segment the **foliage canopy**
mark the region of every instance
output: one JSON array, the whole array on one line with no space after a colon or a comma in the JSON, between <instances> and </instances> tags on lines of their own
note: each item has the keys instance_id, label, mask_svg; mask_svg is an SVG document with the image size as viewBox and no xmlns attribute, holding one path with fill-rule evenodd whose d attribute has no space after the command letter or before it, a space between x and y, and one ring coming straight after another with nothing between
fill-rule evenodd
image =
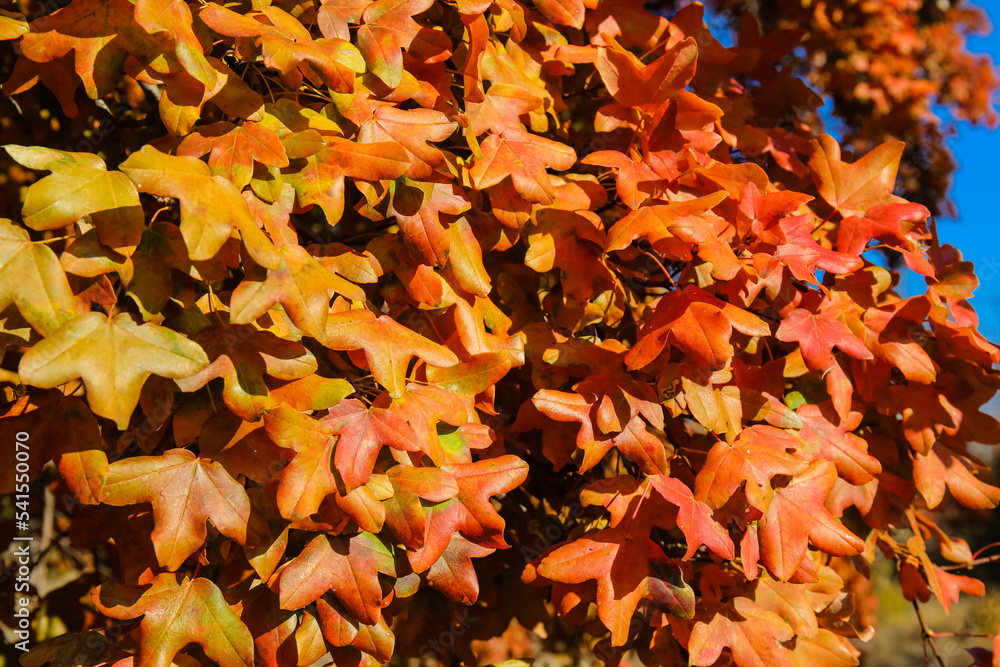
<instances>
[{"instance_id":1,"label":"foliage canopy","mask_svg":"<svg viewBox=\"0 0 1000 667\"><path fill-rule=\"evenodd\" d=\"M873 628L862 604L870 563L889 558L907 599L952 604L961 593L983 595L983 582L955 571L975 561L970 546L937 524L946 505L986 511L1000 500L968 443L1000 444L1000 423L980 410L1000 386L1000 351L981 336L968 300L978 283L971 264L937 238L931 213L942 201L949 164L915 172L913 152L940 149L934 101L989 122L993 72L961 50L967 9L927 16L921 2L775 3L777 14L733 1L715 3L738 31L730 48L712 36L699 3L668 11L633 0L285 0L221 3L174 0L73 0L59 9L0 13L0 36L18 49L3 91L16 100L59 100L48 133L8 144L8 183L22 194L0 225L0 332L6 347L0 376L8 399L0 439L31 435L30 473L3 475L4 493L50 485L61 519L45 524L55 551L98 555L78 562L76 583L41 593L35 628L65 609L64 632L25 655L25 665L307 666L329 654L337 664L364 665L422 656L442 664L484 664L528 655L529 630L541 645L570 644L613 664L632 648L646 665L853 665ZM819 97L809 84L828 94L850 125L842 142L818 130ZM901 296L887 254L927 281L925 293ZM853 105L875 111L858 123ZM873 41L890 25L894 42Z\"/></svg>"}]
</instances>

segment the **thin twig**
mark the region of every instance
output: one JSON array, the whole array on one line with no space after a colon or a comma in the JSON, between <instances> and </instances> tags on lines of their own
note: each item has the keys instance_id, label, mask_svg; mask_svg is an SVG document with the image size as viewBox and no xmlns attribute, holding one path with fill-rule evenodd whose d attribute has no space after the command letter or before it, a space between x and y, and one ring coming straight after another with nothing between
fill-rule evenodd
<instances>
[{"instance_id":1,"label":"thin twig","mask_svg":"<svg viewBox=\"0 0 1000 667\"><path fill-rule=\"evenodd\" d=\"M933 639L935 635L928 627L916 600L913 600L912 604L915 610L921 627L922 639L924 643L925 659L925 664L929 664L929 659L926 653L926 648L928 644L941 667L946 667Z\"/></svg>"},{"instance_id":2,"label":"thin twig","mask_svg":"<svg viewBox=\"0 0 1000 667\"><path fill-rule=\"evenodd\" d=\"M967 563L939 566L937 568L945 571L954 570L970 569L975 566L993 562L1000 561L1000 554L993 554L995 555L975 559Z\"/></svg>"}]
</instances>

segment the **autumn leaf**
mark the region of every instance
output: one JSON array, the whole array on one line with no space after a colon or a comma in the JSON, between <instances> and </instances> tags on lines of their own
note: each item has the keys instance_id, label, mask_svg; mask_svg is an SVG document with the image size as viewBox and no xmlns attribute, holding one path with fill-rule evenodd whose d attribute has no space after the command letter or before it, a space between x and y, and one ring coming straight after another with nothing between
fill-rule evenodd
<instances>
[{"instance_id":1,"label":"autumn leaf","mask_svg":"<svg viewBox=\"0 0 1000 667\"><path fill-rule=\"evenodd\" d=\"M0 39L7 40L15 39L20 36L29 31L29 26L24 16L16 12L12 12L5 10L0 10Z\"/></svg>"},{"instance_id":2,"label":"autumn leaf","mask_svg":"<svg viewBox=\"0 0 1000 667\"><path fill-rule=\"evenodd\" d=\"M433 266L445 266L449 256L449 236L440 214L457 215L469 210L471 204L458 186L412 181L405 177L390 183L389 188L390 195L389 212L396 217L405 240L415 248L423 262Z\"/></svg>"},{"instance_id":3,"label":"autumn leaf","mask_svg":"<svg viewBox=\"0 0 1000 667\"><path fill-rule=\"evenodd\" d=\"M206 578L191 578L173 573L160 573L148 588L117 584L103 585L95 589L91 596L96 607L104 614L112 618L127 620L142 616L138 632L140 650L136 665L143 667L171 667L177 654L188 644L194 642L203 648L207 656L222 667L251 667L254 663L253 640L247 628L227 603L220 589Z\"/></svg>"},{"instance_id":4,"label":"autumn leaf","mask_svg":"<svg viewBox=\"0 0 1000 667\"><path fill-rule=\"evenodd\" d=\"M469 360L456 365L443 368L437 367L428 367L427 372L428 380L457 396L473 397L496 385L499 380L505 376L512 366L510 355L502 353L484 353L475 355Z\"/></svg>"},{"instance_id":5,"label":"autumn leaf","mask_svg":"<svg viewBox=\"0 0 1000 667\"><path fill-rule=\"evenodd\" d=\"M913 457L913 478L917 488L929 508L937 507L943 499L946 487L966 507L981 509L994 508L1000 501L1000 489L979 479L974 473L975 469L972 461L951 449L946 444L938 443L927 454L918 454Z\"/></svg>"},{"instance_id":6,"label":"autumn leaf","mask_svg":"<svg viewBox=\"0 0 1000 667\"><path fill-rule=\"evenodd\" d=\"M453 535L450 543L442 555L427 572L427 578L431 585L441 591L454 601L469 605L473 604L477 601L480 589L479 582L472 562L472 558L481 558L493 553L494 549L481 546L469 541L458 535Z\"/></svg>"},{"instance_id":7,"label":"autumn leaf","mask_svg":"<svg viewBox=\"0 0 1000 667\"><path fill-rule=\"evenodd\" d=\"M83 380L91 408L96 414L113 420L124 431L138 402L141 387L151 373L168 378L182 378L199 373L209 362L201 347L170 329L149 323L137 325L129 314L122 313L110 318L102 313L90 312L79 316L64 325L23 355L19 365L19 373L24 382L43 388L52 388L78 378Z\"/></svg>"},{"instance_id":8,"label":"autumn leaf","mask_svg":"<svg viewBox=\"0 0 1000 667\"><path fill-rule=\"evenodd\" d=\"M816 314L803 308L796 308L782 321L775 335L779 340L787 342L797 341L807 365L811 370L824 373L835 363L832 356L832 351L834 346L858 359L874 359L873 355L859 338L854 335L845 324L825 314Z\"/></svg>"},{"instance_id":9,"label":"autumn leaf","mask_svg":"<svg viewBox=\"0 0 1000 667\"><path fill-rule=\"evenodd\" d=\"M398 178L409 170L410 158L404 147L394 142L385 142L362 144L335 137L328 137L324 148L306 158L306 165L299 171L289 175L287 181L294 188L299 206L320 205L330 225L336 224L343 216L345 177L371 181Z\"/></svg>"},{"instance_id":10,"label":"autumn leaf","mask_svg":"<svg viewBox=\"0 0 1000 667\"><path fill-rule=\"evenodd\" d=\"M537 271L544 272L559 268L564 288L568 294L578 301L585 302L590 299L601 278L609 279L610 273L601 258L606 241L599 216L589 211L572 212L549 209L539 212L535 224L528 235L528 248L524 264Z\"/></svg>"},{"instance_id":11,"label":"autumn leaf","mask_svg":"<svg viewBox=\"0 0 1000 667\"><path fill-rule=\"evenodd\" d=\"M305 332L320 340L324 340L328 318L330 300L334 294L340 294L352 300L363 300L366 296L364 290L325 268L301 246L286 244L277 248L280 262L263 276L250 274L232 293L230 320L233 324L245 324L254 322L276 304L280 303L293 322Z\"/></svg>"},{"instance_id":12,"label":"autumn leaf","mask_svg":"<svg viewBox=\"0 0 1000 667\"><path fill-rule=\"evenodd\" d=\"M403 70L402 49L408 48L421 28L412 18L431 8L433 0L376 0L365 8L362 15L363 23L358 31L357 38L358 47L364 56L370 70L392 89L402 84Z\"/></svg>"},{"instance_id":13,"label":"autumn leaf","mask_svg":"<svg viewBox=\"0 0 1000 667\"><path fill-rule=\"evenodd\" d=\"M337 491L337 480L331 469L331 460L334 446L337 441L330 427L327 423L299 413L289 406L281 404L268 411L264 416L264 427L268 435L278 446L295 450L295 456L281 474L281 481L276 493L277 504L282 516L290 520L300 519L314 514L326 496Z\"/></svg>"},{"instance_id":14,"label":"autumn leaf","mask_svg":"<svg viewBox=\"0 0 1000 667\"><path fill-rule=\"evenodd\" d=\"M156 37L150 36L135 19L136 8L126 0L113 0L95 5L83 0L76 0L70 4L32 22L29 32L22 37L20 51L27 59L36 63L48 63L72 52L74 56L73 69L83 82L86 93L92 99L99 99L112 92L129 56L137 56L145 62L152 62L170 50L171 39L165 35ZM67 84L69 90L76 90L77 83Z\"/></svg>"},{"instance_id":15,"label":"autumn leaf","mask_svg":"<svg viewBox=\"0 0 1000 667\"><path fill-rule=\"evenodd\" d=\"M616 44L599 48L597 59L597 69L609 92L621 105L652 111L661 106L665 100L677 96L690 82L695 72L698 48L694 40L688 39L678 43L651 64L645 66L632 54Z\"/></svg>"},{"instance_id":16,"label":"autumn leaf","mask_svg":"<svg viewBox=\"0 0 1000 667\"><path fill-rule=\"evenodd\" d=\"M401 451L420 451L416 444L417 434L407 422L394 412L378 406L367 407L355 398L341 402L320 419L338 436L334 459L335 465L349 491L368 481L382 446L387 445Z\"/></svg>"},{"instance_id":17,"label":"autumn leaf","mask_svg":"<svg viewBox=\"0 0 1000 667\"><path fill-rule=\"evenodd\" d=\"M318 368L317 359L301 343L285 340L267 331L260 331L250 325L238 327L229 324L204 328L193 336L193 340L201 345L211 363L198 373L176 380L182 392L194 392L215 378L224 378L223 400L233 413L248 421L255 421L274 401L265 379L265 374L280 380L292 381L316 376L312 375Z\"/></svg>"},{"instance_id":18,"label":"autumn leaf","mask_svg":"<svg viewBox=\"0 0 1000 667\"><path fill-rule=\"evenodd\" d=\"M177 155L200 157L209 153L208 164L214 175L219 175L229 180L240 190L250 183L255 162L272 167L286 167L289 163L284 148L273 130L259 123L247 122L238 126L228 122L221 121L200 128L185 137L177 148Z\"/></svg>"},{"instance_id":19,"label":"autumn leaf","mask_svg":"<svg viewBox=\"0 0 1000 667\"><path fill-rule=\"evenodd\" d=\"M724 364L733 354L733 348L729 342L733 329L750 336L767 336L771 331L764 321L752 314L731 304L726 303L697 287L690 284L681 291L670 291L660 300L652 317L639 331L639 339L626 356L625 361L630 369L637 369L649 365L663 350L668 344L676 346L691 356L693 362L706 367L714 367Z\"/></svg>"},{"instance_id":20,"label":"autumn leaf","mask_svg":"<svg viewBox=\"0 0 1000 667\"><path fill-rule=\"evenodd\" d=\"M210 260L218 253L235 226L239 231L247 249L258 263L269 268L277 267L279 256L273 244L260 230L252 218L238 189L227 179L212 174L208 165L192 156L169 156L150 146L145 146L122 163L119 168L133 181L140 192L175 198L181 201L181 220L180 229L192 261Z\"/></svg>"},{"instance_id":21,"label":"autumn leaf","mask_svg":"<svg viewBox=\"0 0 1000 667\"><path fill-rule=\"evenodd\" d=\"M101 243L125 255L130 255L138 244L145 225L137 190L124 174L114 171L107 171L105 163L99 157L86 153L72 153L6 144L5 149L19 163L30 168L50 170L52 174L29 186L22 212L25 224L31 229L40 230L60 229L71 225L84 216L89 215L97 230Z\"/></svg>"},{"instance_id":22,"label":"autumn leaf","mask_svg":"<svg viewBox=\"0 0 1000 667\"><path fill-rule=\"evenodd\" d=\"M80 308L76 302L65 274L55 253L45 244L32 242L28 233L8 220L0 220L0 310L14 304L27 322L42 335L50 335L77 316Z\"/></svg>"},{"instance_id":23,"label":"autumn leaf","mask_svg":"<svg viewBox=\"0 0 1000 667\"><path fill-rule=\"evenodd\" d=\"M806 555L809 540L819 549L832 555L847 556L859 553L864 549L864 543L829 513L823 505L837 478L835 466L828 461L821 459L813 462L805 471L792 477L787 486L775 488L773 497L760 523L761 558L765 566L781 580L786 581L793 575Z\"/></svg>"},{"instance_id":24,"label":"autumn leaf","mask_svg":"<svg viewBox=\"0 0 1000 667\"><path fill-rule=\"evenodd\" d=\"M689 643L690 661L692 665L705 666L715 664L725 647L730 649L735 664L741 667L770 667L790 664L787 649L781 644L792 638L795 634L791 627L775 613L763 609L748 597L737 597L724 607L713 612L708 622L697 620L692 630Z\"/></svg>"},{"instance_id":25,"label":"autumn leaf","mask_svg":"<svg viewBox=\"0 0 1000 667\"><path fill-rule=\"evenodd\" d=\"M883 143L852 164L841 161L840 144L829 135L823 135L813 141L813 152L809 164L821 196L846 217L850 215L863 215L872 206L895 202L892 193L895 185L896 175L904 145L900 140Z\"/></svg>"},{"instance_id":26,"label":"autumn leaf","mask_svg":"<svg viewBox=\"0 0 1000 667\"><path fill-rule=\"evenodd\" d=\"M439 503L451 499L459 493L459 486L450 473L439 468L398 465L389 469L386 473L393 490L392 497L385 500L387 524L403 544L414 549L423 546L426 517L420 498Z\"/></svg>"},{"instance_id":27,"label":"autumn leaf","mask_svg":"<svg viewBox=\"0 0 1000 667\"><path fill-rule=\"evenodd\" d=\"M206 49L199 40L193 28L193 17L187 4L179 0L137 0L135 4L135 21L151 34L165 33L175 40L175 54L187 73L210 90L215 87L218 73L205 56Z\"/></svg>"},{"instance_id":28,"label":"autumn leaf","mask_svg":"<svg viewBox=\"0 0 1000 667\"><path fill-rule=\"evenodd\" d=\"M776 475L795 475L804 472L808 463L788 453L787 449L794 449L798 444L789 434L779 429L764 425L755 425L744 430L733 443L718 442L710 450L704 465L698 473L695 482L695 497L704 502L713 509L718 509L727 503L734 493L745 483L744 488L748 504L763 512L766 508L766 499L770 494L770 480Z\"/></svg>"},{"instance_id":29,"label":"autumn leaf","mask_svg":"<svg viewBox=\"0 0 1000 667\"><path fill-rule=\"evenodd\" d=\"M387 143L397 143L405 149L410 159L410 166L404 175L410 179L425 181L433 179L435 173L445 171L445 157L441 150L430 145L430 142L441 142L448 138L458 126L443 113L430 109L403 110L391 107L382 107L376 110L372 118L360 126L358 134L358 141L364 144Z\"/></svg>"},{"instance_id":30,"label":"autumn leaf","mask_svg":"<svg viewBox=\"0 0 1000 667\"><path fill-rule=\"evenodd\" d=\"M340 92L350 93L353 89L354 75L364 72L364 65L358 50L346 40L338 38L313 40L307 29L292 16L278 7L264 6L258 15L246 16L213 4L205 7L200 13L199 18L219 33L230 36L259 38L265 65L279 71L290 86L296 88L303 84L303 76L315 84L323 83ZM264 24L263 17L272 25Z\"/></svg>"},{"instance_id":31,"label":"autumn leaf","mask_svg":"<svg viewBox=\"0 0 1000 667\"><path fill-rule=\"evenodd\" d=\"M545 578L566 583L581 583L591 580L597 580L597 596L598 614L601 621L611 632L611 645L622 646L628 638L630 623L637 606L643 598L652 597L658 589L649 585L654 579L651 561L667 561L666 555L659 546L647 537L629 534L622 528L612 528L580 538L556 549L545 556L538 568L538 573ZM670 613L688 618L693 612L693 600L689 600L691 607L671 608Z\"/></svg>"},{"instance_id":32,"label":"autumn leaf","mask_svg":"<svg viewBox=\"0 0 1000 667\"><path fill-rule=\"evenodd\" d=\"M155 524L152 537L159 565L175 572L204 542L207 535L206 521L210 519L220 532L242 544L246 541L250 504L244 489L216 462L200 459L188 450L173 449L160 456L132 457L112 464L100 493L101 502L118 506L148 502L152 504Z\"/></svg>"},{"instance_id":33,"label":"autumn leaf","mask_svg":"<svg viewBox=\"0 0 1000 667\"><path fill-rule=\"evenodd\" d=\"M1 439L12 446L3 470L19 528L36 520L32 486L50 486L56 519L43 522L47 541L89 553L84 574L63 549L50 549L31 576L36 630L65 632L28 652L24 665L103 662L112 667L334 663L362 667L420 657L443 663L520 663L527 648L575 655L582 635L599 661L702 665L838 667L861 659L852 641L870 638L865 559L875 549L897 562L904 598L944 604L988 590L973 574L951 575L936 557L964 567L983 550L933 518L959 505L981 513L1000 498L970 443L1000 444L1000 421L990 415L1000 350L987 341L970 302L980 278L955 248L938 243L930 212L943 209L954 164L943 157L939 116L993 124L994 72L964 47L968 26L983 22L974 7L943 12L880 0L840 16L794 0L775 0L749 12L736 0L664 9L639 0L333 0L231 4L182 0L66 1L0 10L0 41L10 41L5 93L17 115L3 187L15 221L0 221ZM837 140L816 130L826 98L842 124ZM927 293L899 296L910 272L928 279ZM69 613L94 588L92 615ZM900 255L899 267L875 259L882 250Z\"/></svg>"},{"instance_id":34,"label":"autumn leaf","mask_svg":"<svg viewBox=\"0 0 1000 667\"><path fill-rule=\"evenodd\" d=\"M509 128L517 128L521 126L520 117L542 105L542 100L526 88L513 84L497 83L489 87L482 102L466 101L466 110L473 133L478 136L492 130L502 133Z\"/></svg>"},{"instance_id":35,"label":"autumn leaf","mask_svg":"<svg viewBox=\"0 0 1000 667\"><path fill-rule=\"evenodd\" d=\"M556 192L546 168L569 169L576 161L576 153L570 146L528 133L522 129L511 127L498 134L490 134L482 144L482 154L470 171L470 176L475 187L480 190L496 185L509 176L516 191L527 201L542 204L551 204Z\"/></svg>"},{"instance_id":36,"label":"autumn leaf","mask_svg":"<svg viewBox=\"0 0 1000 667\"><path fill-rule=\"evenodd\" d=\"M639 189L643 184L660 180L660 176L647 164L634 154L630 156L614 151L597 151L588 155L581 159L582 164L617 168L616 185L618 196L627 207L634 210L647 199L651 196L652 185Z\"/></svg>"},{"instance_id":37,"label":"autumn leaf","mask_svg":"<svg viewBox=\"0 0 1000 667\"><path fill-rule=\"evenodd\" d=\"M333 537L318 534L295 559L288 562L275 576L282 607L288 609L300 609L330 590L357 621L368 624L375 623L381 616L383 597L378 577L379 573L390 575L396 573L391 548L372 533L363 532L350 537Z\"/></svg>"},{"instance_id":38,"label":"autumn leaf","mask_svg":"<svg viewBox=\"0 0 1000 667\"><path fill-rule=\"evenodd\" d=\"M528 476L528 465L516 456L508 454L470 463L449 463L439 466L454 477L459 489L457 497L464 509L466 516L459 527L464 536L484 546L504 549L508 546L503 537L505 521L490 503L490 496L508 492L521 484Z\"/></svg>"},{"instance_id":39,"label":"autumn leaf","mask_svg":"<svg viewBox=\"0 0 1000 667\"><path fill-rule=\"evenodd\" d=\"M689 559L703 544L725 559L732 559L735 554L734 545L723 527L712 518L712 510L704 503L695 499L690 489L679 480L662 475L649 475L649 482L664 499L678 508L677 525L684 533L688 542L688 548L683 559Z\"/></svg>"},{"instance_id":40,"label":"autumn leaf","mask_svg":"<svg viewBox=\"0 0 1000 667\"><path fill-rule=\"evenodd\" d=\"M405 376L409 362L415 356L432 366L447 367L458 363L458 358L449 349L434 343L383 315L379 317L367 310L353 310L331 315L327 322L327 348L343 350L364 350L371 371L376 380L385 387L394 398L401 397L406 387Z\"/></svg>"}]
</instances>

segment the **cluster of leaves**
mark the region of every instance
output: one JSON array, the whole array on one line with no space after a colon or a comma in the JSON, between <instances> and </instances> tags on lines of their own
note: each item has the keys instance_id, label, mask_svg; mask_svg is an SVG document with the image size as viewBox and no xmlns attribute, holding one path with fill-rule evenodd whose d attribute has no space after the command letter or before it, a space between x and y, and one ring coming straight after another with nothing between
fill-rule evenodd
<instances>
[{"instance_id":1,"label":"cluster of leaves","mask_svg":"<svg viewBox=\"0 0 1000 667\"><path fill-rule=\"evenodd\" d=\"M328 655L337 664L363 665L410 657L484 664L525 653L524 637L587 640L600 659L614 663L630 648L647 664L852 665L860 654L850 640L872 633L853 602L878 554L895 563L905 596L950 605L960 593L983 594L981 581L950 572L973 562L971 548L934 522L947 494L966 508L990 509L1000 500L966 443L1000 444L1000 423L980 410L1000 386L1000 352L977 332L972 265L935 237L927 208L892 194L905 144L891 140L856 158L794 118L814 93L788 69L800 30L763 34L751 13L743 14L736 46L725 48L706 27L701 4L691 4L667 20L635 0L295 0L189 4L180 0L74 0L46 16L0 15L0 37L17 41L18 57L3 90L13 96L45 85L73 117L80 83L89 99L155 103L138 122L166 131L112 164L92 152L8 144L5 150L23 169L46 173L25 188L19 220L0 222L3 376L11 402L0 422L0 440L30 433L32 480L51 461L72 547L106 553L78 627L30 653L25 664L307 666ZM927 281L927 292L903 299L893 288L898 277L877 262L888 249ZM15 489L11 457L0 491Z\"/></svg>"},{"instance_id":2,"label":"cluster of leaves","mask_svg":"<svg viewBox=\"0 0 1000 667\"><path fill-rule=\"evenodd\" d=\"M843 120L848 129L841 141L863 152L887 140L898 139L907 143L899 176L904 196L928 206L933 213L954 210L946 198L955 164L945 142L948 131L938 114L945 106L950 117L995 126L1000 119L991 101L1000 83L989 56L970 54L965 48L966 36L990 25L985 12L963 0L932 1L918 0L869 0L851 3L827 3L784 0L762 3L751 9L747 0L713 0L712 5L721 16L731 17L734 23L743 8L753 12L767 29L801 30L809 65L798 70L813 87L826 93L832 102L831 113Z\"/></svg>"}]
</instances>

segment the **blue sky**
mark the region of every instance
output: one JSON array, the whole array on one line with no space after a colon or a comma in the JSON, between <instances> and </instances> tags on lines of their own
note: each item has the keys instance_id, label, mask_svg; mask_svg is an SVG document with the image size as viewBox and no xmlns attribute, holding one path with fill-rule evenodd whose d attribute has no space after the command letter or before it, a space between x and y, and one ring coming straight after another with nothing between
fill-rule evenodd
<instances>
[{"instance_id":1,"label":"blue sky","mask_svg":"<svg viewBox=\"0 0 1000 667\"><path fill-rule=\"evenodd\" d=\"M1000 167L1000 130L990 130L985 127L973 127L967 123L955 123L957 135L948 141L959 166L954 175L951 197L958 209L957 220L938 219L938 233L942 243L949 243L962 251L964 259L974 262L981 283L972 302L980 317L980 331L993 343L1000 343L1000 228L996 216L1000 209ZM969 51L989 54L996 63L1000 63L1000 32L995 31L1000 25L1000 2L978 2L990 15L995 32L987 37L969 37ZM910 275L911 293L921 293L923 280L918 276Z\"/></svg>"}]
</instances>

